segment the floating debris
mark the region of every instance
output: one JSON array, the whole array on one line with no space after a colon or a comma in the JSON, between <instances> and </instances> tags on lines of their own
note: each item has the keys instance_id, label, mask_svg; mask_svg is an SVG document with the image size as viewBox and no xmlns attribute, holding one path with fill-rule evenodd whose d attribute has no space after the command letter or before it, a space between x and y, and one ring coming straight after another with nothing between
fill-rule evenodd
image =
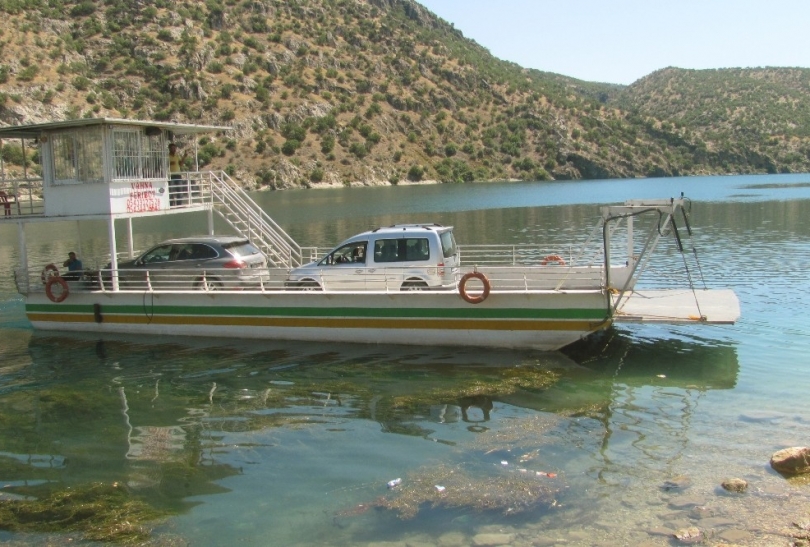
<instances>
[{"instance_id":1,"label":"floating debris","mask_svg":"<svg viewBox=\"0 0 810 547\"><path fill-rule=\"evenodd\" d=\"M391 489L395 488L401 484L402 483L402 479L401 478L397 478L390 481L388 481L387 485L389 489Z\"/></svg>"},{"instance_id":2,"label":"floating debris","mask_svg":"<svg viewBox=\"0 0 810 547\"><path fill-rule=\"evenodd\" d=\"M511 515L520 513L543 505L552 506L560 487L556 482L540 480L534 473L519 473L495 467L495 473L440 465L431 465L417 470L408 476L408 480L389 494L372 502L375 507L387 509L396 512L401 519L412 519L425 507L468 508L478 511L495 511Z\"/></svg>"}]
</instances>

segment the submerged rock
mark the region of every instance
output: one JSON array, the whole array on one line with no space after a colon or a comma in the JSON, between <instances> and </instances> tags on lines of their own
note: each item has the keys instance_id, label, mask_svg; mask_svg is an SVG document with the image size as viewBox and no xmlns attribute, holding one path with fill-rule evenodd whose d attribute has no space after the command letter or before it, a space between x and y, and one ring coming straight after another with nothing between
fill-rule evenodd
<instances>
[{"instance_id":1,"label":"submerged rock","mask_svg":"<svg viewBox=\"0 0 810 547\"><path fill-rule=\"evenodd\" d=\"M483 533L475 535L472 539L472 545L479 547L495 547L503 545L511 545L515 538L515 534L501 533Z\"/></svg>"},{"instance_id":2,"label":"submerged rock","mask_svg":"<svg viewBox=\"0 0 810 547\"><path fill-rule=\"evenodd\" d=\"M771 467L782 474L792 475L802 474L810 472L810 448L806 447L792 447L777 451L772 456L770 462Z\"/></svg>"},{"instance_id":3,"label":"submerged rock","mask_svg":"<svg viewBox=\"0 0 810 547\"><path fill-rule=\"evenodd\" d=\"M721 485L727 491L731 492L742 493L747 490L748 484L745 480L738 478L731 478L723 481Z\"/></svg>"},{"instance_id":4,"label":"submerged rock","mask_svg":"<svg viewBox=\"0 0 810 547\"><path fill-rule=\"evenodd\" d=\"M680 529L674 534L675 538L681 543L686 544L691 544L701 542L703 539L703 534L697 527L691 526L687 528Z\"/></svg>"},{"instance_id":5,"label":"submerged rock","mask_svg":"<svg viewBox=\"0 0 810 547\"><path fill-rule=\"evenodd\" d=\"M686 476L678 476L665 481L664 481L660 487L662 490L667 492L685 490L691 486L691 479Z\"/></svg>"}]
</instances>

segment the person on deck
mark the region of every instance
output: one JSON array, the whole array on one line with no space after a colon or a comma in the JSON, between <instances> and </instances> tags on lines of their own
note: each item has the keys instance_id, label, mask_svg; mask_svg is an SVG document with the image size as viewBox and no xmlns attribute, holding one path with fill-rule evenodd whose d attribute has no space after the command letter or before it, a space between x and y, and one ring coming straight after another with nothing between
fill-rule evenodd
<instances>
[{"instance_id":1,"label":"person on deck","mask_svg":"<svg viewBox=\"0 0 810 547\"><path fill-rule=\"evenodd\" d=\"M186 151L180 157L177 153L177 146L173 143L169 143L169 162L170 180L169 185L170 205L172 206L185 204L186 198L184 185L182 181L183 177L181 173L186 157Z\"/></svg>"},{"instance_id":2,"label":"person on deck","mask_svg":"<svg viewBox=\"0 0 810 547\"><path fill-rule=\"evenodd\" d=\"M81 278L83 271L83 264L77 257L76 253L71 251L68 255L69 258L63 263L63 267L68 267L68 273L62 276L64 280L78 280Z\"/></svg>"}]
</instances>

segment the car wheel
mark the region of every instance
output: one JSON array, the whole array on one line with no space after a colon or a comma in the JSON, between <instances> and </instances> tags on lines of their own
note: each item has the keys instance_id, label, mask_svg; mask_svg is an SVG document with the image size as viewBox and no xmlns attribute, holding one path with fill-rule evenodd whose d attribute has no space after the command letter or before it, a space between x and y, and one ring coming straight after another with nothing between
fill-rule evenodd
<instances>
[{"instance_id":1,"label":"car wheel","mask_svg":"<svg viewBox=\"0 0 810 547\"><path fill-rule=\"evenodd\" d=\"M216 278L213 277L209 278L199 278L195 281L194 288L199 290L210 291L219 291L223 289L222 282Z\"/></svg>"},{"instance_id":2,"label":"car wheel","mask_svg":"<svg viewBox=\"0 0 810 547\"><path fill-rule=\"evenodd\" d=\"M414 280L408 280L403 283L401 287L401 291L414 291L427 290L428 286L426 282L419 280L420 281Z\"/></svg>"},{"instance_id":3,"label":"car wheel","mask_svg":"<svg viewBox=\"0 0 810 547\"><path fill-rule=\"evenodd\" d=\"M302 290L312 291L321 290L321 286L317 281L313 280L304 280L298 283L298 287Z\"/></svg>"}]
</instances>

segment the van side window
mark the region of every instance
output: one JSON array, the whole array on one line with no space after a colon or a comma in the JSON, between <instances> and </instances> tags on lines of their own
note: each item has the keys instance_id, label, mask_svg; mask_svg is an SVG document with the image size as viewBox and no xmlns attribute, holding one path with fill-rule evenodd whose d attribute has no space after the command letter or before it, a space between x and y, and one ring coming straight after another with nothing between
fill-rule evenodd
<instances>
[{"instance_id":1,"label":"van side window","mask_svg":"<svg viewBox=\"0 0 810 547\"><path fill-rule=\"evenodd\" d=\"M378 263L424 261L430 259L430 250L428 238L401 238L399 239L382 239L375 241L374 250L374 260Z\"/></svg>"}]
</instances>

